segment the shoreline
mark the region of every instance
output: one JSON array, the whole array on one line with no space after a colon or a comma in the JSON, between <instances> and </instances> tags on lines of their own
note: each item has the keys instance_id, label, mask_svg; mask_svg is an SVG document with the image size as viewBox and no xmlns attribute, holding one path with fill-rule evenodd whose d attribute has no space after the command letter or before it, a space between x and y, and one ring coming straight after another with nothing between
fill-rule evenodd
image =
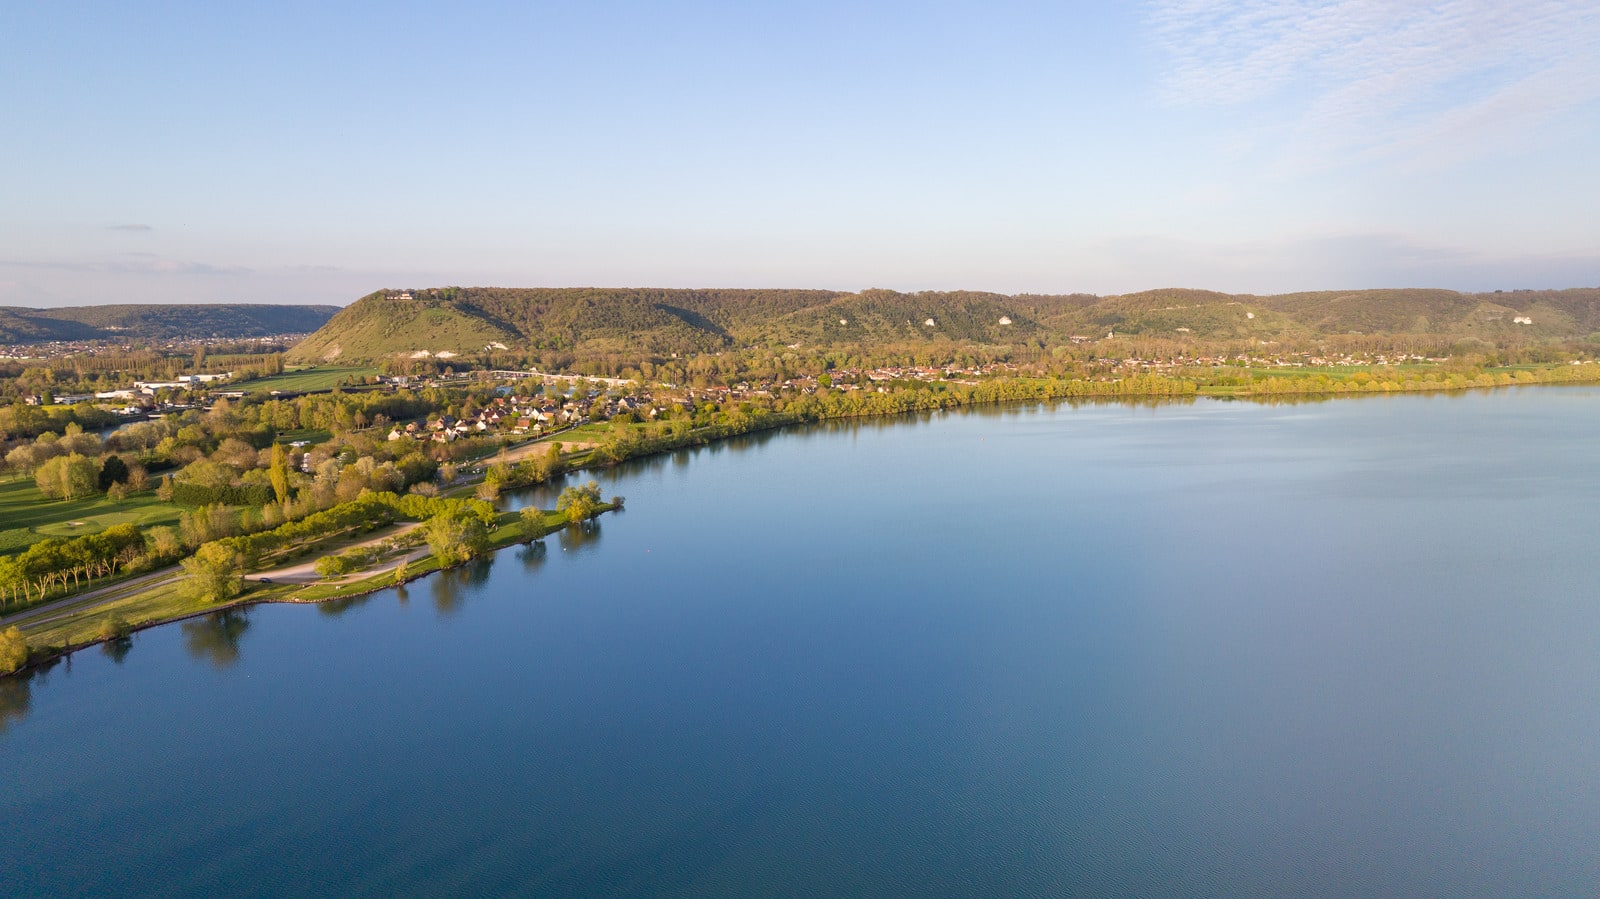
<instances>
[{"instance_id":1,"label":"shoreline","mask_svg":"<svg viewBox=\"0 0 1600 899\"><path fill-rule=\"evenodd\" d=\"M313 605L366 596L385 590L401 587L434 574L462 567L515 546L532 544L575 524L571 522L545 528L533 536L522 532L518 522L508 522L497 527L509 536L497 541L491 533L490 544L481 554L442 565L430 554L407 566L419 565L418 570L398 579L379 566L357 573L366 575L348 584L321 583L260 585L258 581L247 581L247 592L240 596L202 608L131 624L125 634L109 638L99 638L52 648L51 652L33 658L16 670L0 677L22 676L32 671L49 666L74 653L100 645L129 639L134 633L222 612L263 604ZM584 523L597 520L603 514L620 510L623 506L606 501ZM299 594L332 588L327 595L303 596Z\"/></svg>"},{"instance_id":2,"label":"shoreline","mask_svg":"<svg viewBox=\"0 0 1600 899\"><path fill-rule=\"evenodd\" d=\"M1600 366L1595 367L1591 377L1490 384L1440 385L1410 389L1372 389L1333 391L1269 391L1258 393L1206 393L1196 388L1188 392L1132 394L1045 394L1040 396L975 400L890 411L871 411L811 418L779 414L766 421L758 420L741 429L720 433L728 426L713 425L673 438L649 439L623 456L603 461L593 460L594 449L583 450L584 456L558 476L590 470L614 468L629 461L711 444L749 434L780 430L788 427L873 418L891 419L903 415L1015 404L1085 400L1099 404L1162 401L1190 402L1201 397L1218 401L1327 400L1400 394L1415 395L1501 389L1506 387L1595 386L1600 383ZM456 568L515 545L535 542L569 525L563 524L531 537L523 535L497 544L491 536L491 546L478 556L441 566L431 555L418 560L425 567L396 580L379 569L349 584L269 584L268 595L245 595L203 608L131 624L124 635L65 644L0 677L20 676L97 645L128 639L133 633L225 611L260 604L290 604L311 605L366 596L385 589L400 587L435 573ZM531 489L550 480L503 486L508 490ZM332 586L333 593L311 597L292 595L322 589ZM622 507L604 502L594 517ZM484 479L480 478L452 488L452 492L463 490ZM549 435L519 447L535 446L557 435ZM520 529L520 524L508 522L503 526ZM343 586L356 588L345 593Z\"/></svg>"}]
</instances>

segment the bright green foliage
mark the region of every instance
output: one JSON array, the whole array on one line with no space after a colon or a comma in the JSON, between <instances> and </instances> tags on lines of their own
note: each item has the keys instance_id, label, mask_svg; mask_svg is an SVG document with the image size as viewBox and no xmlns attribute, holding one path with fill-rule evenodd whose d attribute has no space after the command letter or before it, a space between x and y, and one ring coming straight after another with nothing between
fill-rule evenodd
<instances>
[{"instance_id":1,"label":"bright green foliage","mask_svg":"<svg viewBox=\"0 0 1600 899\"><path fill-rule=\"evenodd\" d=\"M94 494L99 490L100 466L94 459L75 453L51 459L39 466L35 473L35 481L41 493L52 499L73 499Z\"/></svg>"},{"instance_id":2,"label":"bright green foliage","mask_svg":"<svg viewBox=\"0 0 1600 899\"><path fill-rule=\"evenodd\" d=\"M103 641L122 639L128 636L131 631L131 626L127 620L119 615L113 615L101 621L96 633L96 637Z\"/></svg>"},{"instance_id":3,"label":"bright green foliage","mask_svg":"<svg viewBox=\"0 0 1600 899\"><path fill-rule=\"evenodd\" d=\"M29 649L26 639L18 627L14 626L0 632L0 675L10 674L25 665L29 656Z\"/></svg>"},{"instance_id":4,"label":"bright green foliage","mask_svg":"<svg viewBox=\"0 0 1600 899\"><path fill-rule=\"evenodd\" d=\"M277 502L281 504L287 501L290 495L289 468L288 455L284 446L280 443L274 443L272 448L269 472L269 478Z\"/></svg>"},{"instance_id":5,"label":"bright green foliage","mask_svg":"<svg viewBox=\"0 0 1600 899\"><path fill-rule=\"evenodd\" d=\"M430 518L424 526L430 548L443 566L466 560L482 552L488 545L487 527L480 518L463 509L442 511Z\"/></svg>"},{"instance_id":6,"label":"bright green foliage","mask_svg":"<svg viewBox=\"0 0 1600 899\"><path fill-rule=\"evenodd\" d=\"M319 576L327 578L339 576L368 568L376 562L380 554L380 548L373 546L357 546L335 555L322 557L314 564L314 569Z\"/></svg>"},{"instance_id":7,"label":"bright green foliage","mask_svg":"<svg viewBox=\"0 0 1600 899\"><path fill-rule=\"evenodd\" d=\"M525 535L530 537L535 536L542 532L544 528L544 512L533 505L524 507L519 514Z\"/></svg>"},{"instance_id":8,"label":"bright green foliage","mask_svg":"<svg viewBox=\"0 0 1600 899\"><path fill-rule=\"evenodd\" d=\"M111 575L144 552L144 539L138 526L126 523L113 526L100 533L76 538L49 538L38 542L15 556L0 558L0 606L15 603L18 599L37 600L56 588L76 587L95 578Z\"/></svg>"},{"instance_id":9,"label":"bright green foliage","mask_svg":"<svg viewBox=\"0 0 1600 899\"><path fill-rule=\"evenodd\" d=\"M238 595L242 589L243 558L237 550L219 541L203 544L192 557L183 560L182 564L185 574L182 585L188 595L201 601L220 602Z\"/></svg>"},{"instance_id":10,"label":"bright green foliage","mask_svg":"<svg viewBox=\"0 0 1600 899\"><path fill-rule=\"evenodd\" d=\"M598 511L601 504L601 495L599 485L593 480L584 485L565 488L558 498L557 508L566 513L569 522L580 523L593 517Z\"/></svg>"}]
</instances>

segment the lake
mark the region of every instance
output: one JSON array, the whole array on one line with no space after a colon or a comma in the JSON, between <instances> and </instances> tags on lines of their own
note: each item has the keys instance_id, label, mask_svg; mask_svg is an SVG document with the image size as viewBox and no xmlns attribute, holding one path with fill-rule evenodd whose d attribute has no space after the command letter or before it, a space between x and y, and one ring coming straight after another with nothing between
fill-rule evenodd
<instances>
[{"instance_id":1,"label":"lake","mask_svg":"<svg viewBox=\"0 0 1600 899\"><path fill-rule=\"evenodd\" d=\"M122 651L88 650L27 681L0 681L0 812L7 822L0 891L9 895L116 893L381 896L442 893L570 895L1593 895L1600 866L1600 388L1545 388L1275 405L1239 402L1007 407L790 430L637 462L599 476L628 506L597 526L369 597L326 606L262 606L142 632Z\"/></svg>"}]
</instances>

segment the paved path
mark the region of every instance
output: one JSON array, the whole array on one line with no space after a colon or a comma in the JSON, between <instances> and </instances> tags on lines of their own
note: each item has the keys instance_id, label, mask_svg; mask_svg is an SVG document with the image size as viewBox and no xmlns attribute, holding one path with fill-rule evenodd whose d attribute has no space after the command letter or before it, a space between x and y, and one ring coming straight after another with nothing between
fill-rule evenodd
<instances>
[{"instance_id":1,"label":"paved path","mask_svg":"<svg viewBox=\"0 0 1600 899\"><path fill-rule=\"evenodd\" d=\"M291 584L336 583L351 579L360 579L371 576L373 570L364 570L339 577L325 579L315 573L314 566L322 557L332 553L321 553L314 558L291 565L247 575L247 580L269 579L275 583ZM402 535L420 526L422 522L410 522L362 542L340 547L339 552L355 548L375 545L391 537ZM405 554L408 564L420 555L427 555L431 550L424 546ZM399 563L397 558L379 566Z\"/></svg>"},{"instance_id":2,"label":"paved path","mask_svg":"<svg viewBox=\"0 0 1600 899\"><path fill-rule=\"evenodd\" d=\"M173 566L103 587L65 597L0 618L0 627L20 626L30 628L144 591L178 583L182 576L181 568ZM248 575L245 580L259 580L264 577L278 583L294 584L333 583L371 576L371 570L326 580L315 574L315 562L327 552L301 563ZM374 545L389 537L403 534L419 526L420 522L411 522L359 543L341 547L339 551L360 546ZM430 554L431 550L424 546L405 554L407 565ZM397 565L399 559L386 563Z\"/></svg>"},{"instance_id":3,"label":"paved path","mask_svg":"<svg viewBox=\"0 0 1600 899\"><path fill-rule=\"evenodd\" d=\"M170 583L176 583L182 572L174 566L114 584L66 597L0 618L0 627L37 625L87 608Z\"/></svg>"}]
</instances>

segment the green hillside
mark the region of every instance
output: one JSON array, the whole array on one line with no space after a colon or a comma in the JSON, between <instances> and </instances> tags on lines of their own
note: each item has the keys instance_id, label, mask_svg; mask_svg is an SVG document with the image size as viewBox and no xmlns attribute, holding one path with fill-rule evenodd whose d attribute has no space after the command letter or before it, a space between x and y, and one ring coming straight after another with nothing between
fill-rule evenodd
<instances>
[{"instance_id":1,"label":"green hillside","mask_svg":"<svg viewBox=\"0 0 1600 899\"><path fill-rule=\"evenodd\" d=\"M287 358L297 362L361 361L414 353L466 355L498 342L508 346L519 338L515 331L494 323L480 312L420 291L416 298L399 299L384 291L367 296L338 312L327 324L292 349Z\"/></svg>"},{"instance_id":2,"label":"green hillside","mask_svg":"<svg viewBox=\"0 0 1600 899\"><path fill-rule=\"evenodd\" d=\"M1482 294L1426 289L1334 291L1258 296L1173 288L1123 295L1008 295L966 291L905 293L875 289L854 293L806 290L685 290L605 288L450 288L375 292L346 308L290 353L291 362L353 364L395 357L476 354L497 344L516 351L569 351L575 354L638 353L662 355L714 351L733 346L819 346L950 341L983 344L1064 340L1115 334L1210 340L1265 340L1351 334L1447 336L1495 341L1584 337L1600 330L1600 289Z\"/></svg>"},{"instance_id":3,"label":"green hillside","mask_svg":"<svg viewBox=\"0 0 1600 899\"><path fill-rule=\"evenodd\" d=\"M164 340L186 338L250 338L314 332L328 322L338 308L322 305L254 304L119 304L113 305L40 309L17 307L0 307L0 343L17 343L111 339Z\"/></svg>"}]
</instances>

